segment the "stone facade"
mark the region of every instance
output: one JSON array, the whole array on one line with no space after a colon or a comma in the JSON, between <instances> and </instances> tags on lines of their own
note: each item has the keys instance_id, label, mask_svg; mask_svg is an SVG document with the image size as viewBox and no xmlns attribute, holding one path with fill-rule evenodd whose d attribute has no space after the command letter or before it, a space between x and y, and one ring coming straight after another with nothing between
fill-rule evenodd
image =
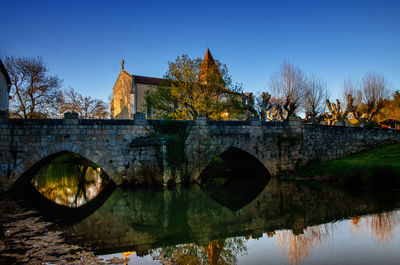
<instances>
[{"instance_id":1,"label":"stone facade","mask_svg":"<svg viewBox=\"0 0 400 265\"><path fill-rule=\"evenodd\" d=\"M113 98L111 104L111 116L116 119L129 119L133 118L134 114L138 113L142 113L147 115L147 117L151 115L150 111L146 108L145 103L145 95L146 91L151 90L155 86L159 85L163 79L157 78L132 75L127 72L122 68L118 78L113 88Z\"/></svg>"},{"instance_id":2,"label":"stone facade","mask_svg":"<svg viewBox=\"0 0 400 265\"><path fill-rule=\"evenodd\" d=\"M0 119L4 119L8 118L9 102L9 94L11 86L11 83L10 78L1 60L0 61Z\"/></svg>"},{"instance_id":3,"label":"stone facade","mask_svg":"<svg viewBox=\"0 0 400 265\"><path fill-rule=\"evenodd\" d=\"M133 101L131 97L132 85L132 76L124 70L122 69L115 84L113 88L113 98L111 104L111 117L119 119L129 119L133 113L133 106L132 108Z\"/></svg>"},{"instance_id":4,"label":"stone facade","mask_svg":"<svg viewBox=\"0 0 400 265\"><path fill-rule=\"evenodd\" d=\"M151 90L154 86L158 86L164 80L159 78L141 76L129 74L124 68L124 61L122 61L122 66L121 71L113 88L113 97L111 103L111 117L117 119L129 119L133 118L135 113L142 113L151 116L150 110L146 108L145 103L145 95L146 91Z\"/></svg>"},{"instance_id":5,"label":"stone facade","mask_svg":"<svg viewBox=\"0 0 400 265\"><path fill-rule=\"evenodd\" d=\"M166 184L169 180L180 181L182 174L191 182L199 181L200 174L213 159L230 148L237 148L250 154L267 168L271 176L292 169L316 159L325 160L335 159L379 145L400 142L400 131L380 128L372 129L334 126L304 125L298 120L286 122L234 121L210 121L200 118L193 122L184 146L186 156L190 158L173 177L166 162L166 144L162 139L150 137L154 127L143 116L137 115L136 120L80 120L76 119L54 120L36 120L10 119L0 124L0 181L3 182L2 189L8 189L17 180L24 181L40 163L62 152L71 152L76 153L92 161L105 170L117 184L142 184L159 185Z\"/></svg>"}]
</instances>

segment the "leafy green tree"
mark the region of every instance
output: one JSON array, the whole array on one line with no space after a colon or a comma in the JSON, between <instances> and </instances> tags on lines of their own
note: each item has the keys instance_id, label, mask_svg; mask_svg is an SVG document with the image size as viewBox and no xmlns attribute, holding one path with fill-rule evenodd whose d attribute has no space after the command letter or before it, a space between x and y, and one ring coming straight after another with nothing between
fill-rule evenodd
<instances>
[{"instance_id":1,"label":"leafy green tree","mask_svg":"<svg viewBox=\"0 0 400 265\"><path fill-rule=\"evenodd\" d=\"M194 119L198 116L205 116L210 119L215 119L217 120L238 117L244 113L244 109L240 95L241 89L241 85L232 85L232 81L227 69L226 65L221 64L218 60L214 61L211 56L212 63L207 66L200 58L192 59L186 55L182 55L174 61L168 63L168 70L164 76L165 80L162 84L147 92L145 97L146 105L152 109L154 117L172 119Z\"/></svg>"}]
</instances>

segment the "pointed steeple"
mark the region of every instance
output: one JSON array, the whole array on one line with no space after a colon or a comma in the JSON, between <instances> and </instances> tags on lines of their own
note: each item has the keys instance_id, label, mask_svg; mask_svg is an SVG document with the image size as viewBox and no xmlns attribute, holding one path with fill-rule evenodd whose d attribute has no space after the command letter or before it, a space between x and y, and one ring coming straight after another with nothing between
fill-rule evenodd
<instances>
[{"instance_id":1,"label":"pointed steeple","mask_svg":"<svg viewBox=\"0 0 400 265\"><path fill-rule=\"evenodd\" d=\"M198 82L202 84L211 84L218 85L223 87L225 86L225 82L224 82L217 66L208 48L207 49L207 50L201 66L200 69L198 78L197 82Z\"/></svg>"},{"instance_id":2,"label":"pointed steeple","mask_svg":"<svg viewBox=\"0 0 400 265\"><path fill-rule=\"evenodd\" d=\"M206 62L212 63L215 64L215 62L212 56L210 50L209 52L209 48L207 48L206 53L204 58L203 63Z\"/></svg>"}]
</instances>

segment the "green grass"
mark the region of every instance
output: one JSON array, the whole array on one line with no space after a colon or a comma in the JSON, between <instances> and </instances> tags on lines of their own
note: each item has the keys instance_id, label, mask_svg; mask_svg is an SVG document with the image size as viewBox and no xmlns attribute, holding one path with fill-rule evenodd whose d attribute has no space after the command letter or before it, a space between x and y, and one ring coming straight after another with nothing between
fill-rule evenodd
<instances>
[{"instance_id":1,"label":"green grass","mask_svg":"<svg viewBox=\"0 0 400 265\"><path fill-rule=\"evenodd\" d=\"M335 184L352 187L358 187L362 189L400 189L400 144L397 144L364 151L356 154L339 159L326 162L320 162L316 161L298 169L297 171L290 175L282 176L288 178L305 178L331 182Z\"/></svg>"}]
</instances>

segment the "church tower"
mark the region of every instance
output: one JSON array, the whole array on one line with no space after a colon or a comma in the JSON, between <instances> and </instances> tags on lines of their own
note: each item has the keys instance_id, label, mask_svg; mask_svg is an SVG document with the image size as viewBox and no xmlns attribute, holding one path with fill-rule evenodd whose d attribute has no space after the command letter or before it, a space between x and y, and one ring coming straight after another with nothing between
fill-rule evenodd
<instances>
[{"instance_id":1,"label":"church tower","mask_svg":"<svg viewBox=\"0 0 400 265\"><path fill-rule=\"evenodd\" d=\"M207 49L207 50L201 66L200 69L198 78L197 82L201 84L212 85L217 85L223 87L226 85L222 78L221 74L219 71L218 67L213 58L208 48Z\"/></svg>"}]
</instances>

